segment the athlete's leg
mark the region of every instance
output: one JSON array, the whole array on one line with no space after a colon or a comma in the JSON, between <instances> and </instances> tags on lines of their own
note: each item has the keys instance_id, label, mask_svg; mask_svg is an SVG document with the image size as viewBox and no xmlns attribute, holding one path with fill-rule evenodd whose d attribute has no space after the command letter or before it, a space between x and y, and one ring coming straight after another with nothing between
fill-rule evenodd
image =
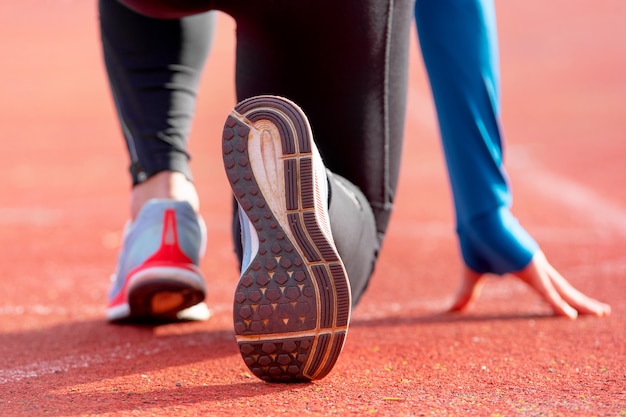
<instances>
[{"instance_id":1,"label":"athlete's leg","mask_svg":"<svg viewBox=\"0 0 626 417\"><path fill-rule=\"evenodd\" d=\"M103 53L111 89L131 161L131 174L133 183L131 217L135 216L149 198L172 198L189 201L198 210L197 196L188 164L187 141L195 109L196 92L204 62L210 46L214 23L212 15L207 13L176 20L165 20L153 19L134 12L115 0L99 0Z\"/></svg>"},{"instance_id":2,"label":"athlete's leg","mask_svg":"<svg viewBox=\"0 0 626 417\"><path fill-rule=\"evenodd\" d=\"M350 278L354 298L358 299L368 279L386 230L394 199L398 176L404 121L409 38L411 25L412 1L395 1L351 0L339 2L331 0L273 2L273 8L264 7L264 2L256 2L228 12L237 20L237 94L239 99L264 94L282 95L298 103L309 118L317 145L327 168L353 184L347 187L334 176L330 176L332 195L330 201L331 225L338 227L346 218L367 219L369 210L374 212L375 226L364 219L360 231L371 237L364 239L350 232L333 233ZM355 253L342 253L342 249L357 244L362 248Z\"/></svg>"},{"instance_id":3,"label":"athlete's leg","mask_svg":"<svg viewBox=\"0 0 626 417\"><path fill-rule=\"evenodd\" d=\"M203 319L208 317L208 311L202 301L205 296L205 283L198 266L204 251L206 236L204 224L198 213L198 197L192 182L188 163L187 140L194 111L197 85L211 39L212 17L205 14L177 20L156 20L136 13L115 0L101 0L99 4L103 52L112 93L130 157L133 188L131 192L131 218L120 253L107 308L107 317L112 321Z\"/></svg>"}]
</instances>

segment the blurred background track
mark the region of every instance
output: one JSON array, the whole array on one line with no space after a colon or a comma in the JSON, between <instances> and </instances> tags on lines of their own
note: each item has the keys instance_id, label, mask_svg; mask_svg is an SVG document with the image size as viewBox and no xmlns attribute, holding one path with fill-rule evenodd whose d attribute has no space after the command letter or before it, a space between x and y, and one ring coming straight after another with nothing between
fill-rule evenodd
<instances>
[{"instance_id":1,"label":"blurred background track","mask_svg":"<svg viewBox=\"0 0 626 417\"><path fill-rule=\"evenodd\" d=\"M208 301L215 315L208 322L152 327L111 326L104 321L104 306L128 210L127 159L103 70L95 0L27 0L0 3L0 128L2 132L0 176L0 416L237 415L505 415L622 416L626 414L626 82L626 2L619 0L498 2L503 85L503 121L506 140L506 161L515 195L514 213L536 238L557 268L579 289L613 306L613 315L605 319L583 317L575 321L552 317L550 309L524 285L509 277L489 279L478 302L462 315L441 315L456 288L461 265L456 244L450 198L430 92L415 39L413 39L405 153L395 215L373 281L354 315L346 347L334 371L322 381L303 385L270 385L251 378L236 349L231 321L231 297L238 278L230 237L230 194L221 163L220 142L222 123L234 104L234 24L226 15L220 15L217 37L204 76L191 142L192 160L209 234L208 252L201 266L209 285Z\"/></svg>"}]
</instances>

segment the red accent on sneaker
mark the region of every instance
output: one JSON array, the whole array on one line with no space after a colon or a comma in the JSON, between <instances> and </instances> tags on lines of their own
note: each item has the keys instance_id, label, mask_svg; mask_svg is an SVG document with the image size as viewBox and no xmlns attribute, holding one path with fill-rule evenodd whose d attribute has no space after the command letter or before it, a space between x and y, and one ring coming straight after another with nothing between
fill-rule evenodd
<instances>
[{"instance_id":1,"label":"red accent on sneaker","mask_svg":"<svg viewBox=\"0 0 626 417\"><path fill-rule=\"evenodd\" d=\"M164 213L164 223L161 241L161 245L158 251L150 257L140 266L137 269L145 267L147 265L155 266L168 265L193 264L192 260L187 255L183 253L179 246L176 224L176 212L172 209L167 209ZM133 270L130 274L132 275L137 270Z\"/></svg>"},{"instance_id":2,"label":"red accent on sneaker","mask_svg":"<svg viewBox=\"0 0 626 417\"><path fill-rule=\"evenodd\" d=\"M145 260L142 264L131 270L125 278L124 286L113 299L109 301L109 307L123 304L127 302L127 290L131 281L131 277L142 270L154 267L173 267L190 270L195 272L196 268L191 259L180 249L178 239L176 224L176 214L174 209L167 209L164 213L163 228L160 247L154 254Z\"/></svg>"}]
</instances>

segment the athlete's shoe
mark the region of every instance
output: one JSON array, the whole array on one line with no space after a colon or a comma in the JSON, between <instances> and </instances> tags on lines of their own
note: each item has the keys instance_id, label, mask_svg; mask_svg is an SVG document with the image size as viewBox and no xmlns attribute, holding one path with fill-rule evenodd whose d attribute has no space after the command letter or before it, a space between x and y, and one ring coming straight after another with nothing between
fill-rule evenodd
<instances>
[{"instance_id":1,"label":"athlete's shoe","mask_svg":"<svg viewBox=\"0 0 626 417\"><path fill-rule=\"evenodd\" d=\"M267 381L282 382L308 381L322 378L333 368L344 345L351 313L351 294L346 272L335 246L330 229L327 206L327 181L325 169L313 140L307 118L299 107L284 98L272 96L258 96L239 103L226 121L223 134L223 155L226 172L239 206L243 248L242 274L234 297L234 323L237 342L245 363L255 376Z\"/></svg>"},{"instance_id":2,"label":"athlete's shoe","mask_svg":"<svg viewBox=\"0 0 626 417\"><path fill-rule=\"evenodd\" d=\"M112 278L113 283L109 296L107 311L108 320L114 322L164 322L184 320L199 320L208 318L209 311L203 302L206 290L204 280L198 268L200 258L204 253L206 241L206 230L201 217L196 214L189 203L170 200L150 200L142 208L135 221L127 228L116 271Z\"/></svg>"}]
</instances>

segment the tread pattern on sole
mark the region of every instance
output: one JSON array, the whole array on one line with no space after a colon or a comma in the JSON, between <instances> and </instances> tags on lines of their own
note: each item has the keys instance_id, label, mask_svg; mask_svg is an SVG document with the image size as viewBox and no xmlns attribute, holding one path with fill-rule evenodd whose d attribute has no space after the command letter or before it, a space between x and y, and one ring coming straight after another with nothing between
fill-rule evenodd
<instances>
[{"instance_id":1,"label":"tread pattern on sole","mask_svg":"<svg viewBox=\"0 0 626 417\"><path fill-rule=\"evenodd\" d=\"M242 274L235 293L233 316L238 345L245 363L255 376L267 381L280 382L308 381L324 377L333 367L344 345L350 314L350 291L345 270L333 244L326 238L316 217L312 140L306 117L296 105L279 97L263 96L246 100L238 105L225 122L223 137L223 155L225 169L235 197L256 231L259 243L258 251ZM273 213L257 181L268 180L255 177L248 152L249 134L255 134L255 122L270 122L278 131L279 138L271 137L275 142L279 142L283 168L284 201L280 206L286 216L278 216ZM281 224L280 218L287 218Z\"/></svg>"}]
</instances>

